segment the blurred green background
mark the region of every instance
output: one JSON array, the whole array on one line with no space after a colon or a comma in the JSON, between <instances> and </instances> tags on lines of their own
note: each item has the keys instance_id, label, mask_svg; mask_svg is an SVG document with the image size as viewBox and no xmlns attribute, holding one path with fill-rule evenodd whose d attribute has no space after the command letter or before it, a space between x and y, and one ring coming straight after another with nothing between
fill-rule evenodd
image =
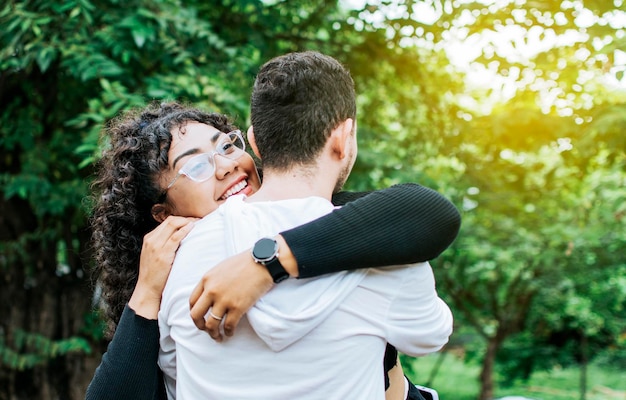
<instances>
[{"instance_id":1,"label":"blurred green background","mask_svg":"<svg viewBox=\"0 0 626 400\"><path fill-rule=\"evenodd\" d=\"M351 70L358 92L360 154L347 188L354 190L379 188L402 182L417 182L446 194L463 213L463 227L455 243L433 263L440 293L455 314L455 333L442 353L422 359L402 359L415 382L435 386L445 399L482 399L517 393L538 399L626 399L626 192L626 16L624 0L527 1L523 0L322 1L250 0L199 1L153 0L9 0L0 7L0 332L0 399L80 399L106 346L96 308L97 294L90 272L89 186L101 145L99 138L103 126L122 110L156 99L181 100L231 115L241 127L247 127L250 89L259 66L272 57L291 51L314 49L336 57Z\"/></svg>"}]
</instances>

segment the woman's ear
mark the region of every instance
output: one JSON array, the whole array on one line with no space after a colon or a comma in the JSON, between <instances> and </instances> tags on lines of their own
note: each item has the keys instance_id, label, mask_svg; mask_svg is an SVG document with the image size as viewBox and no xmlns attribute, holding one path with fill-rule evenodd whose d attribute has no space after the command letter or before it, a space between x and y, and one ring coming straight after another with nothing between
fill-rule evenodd
<instances>
[{"instance_id":1,"label":"woman's ear","mask_svg":"<svg viewBox=\"0 0 626 400\"><path fill-rule=\"evenodd\" d=\"M260 159L262 159L258 150L255 139L253 128L253 126L250 126L247 131L247 138L250 146L256 156Z\"/></svg>"},{"instance_id":2,"label":"woman's ear","mask_svg":"<svg viewBox=\"0 0 626 400\"><path fill-rule=\"evenodd\" d=\"M171 214L168 209L164 204L160 203L159 203L152 206L151 211L152 216L157 222L161 223Z\"/></svg>"}]
</instances>

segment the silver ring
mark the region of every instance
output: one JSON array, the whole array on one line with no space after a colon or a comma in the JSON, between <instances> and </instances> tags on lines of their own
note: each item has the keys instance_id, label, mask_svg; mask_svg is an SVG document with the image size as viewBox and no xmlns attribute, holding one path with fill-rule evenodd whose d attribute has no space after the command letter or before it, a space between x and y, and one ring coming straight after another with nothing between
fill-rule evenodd
<instances>
[{"instance_id":1,"label":"silver ring","mask_svg":"<svg viewBox=\"0 0 626 400\"><path fill-rule=\"evenodd\" d=\"M215 315L210 311L209 312L210 317L216 320L220 321L224 318L223 317L219 317Z\"/></svg>"}]
</instances>

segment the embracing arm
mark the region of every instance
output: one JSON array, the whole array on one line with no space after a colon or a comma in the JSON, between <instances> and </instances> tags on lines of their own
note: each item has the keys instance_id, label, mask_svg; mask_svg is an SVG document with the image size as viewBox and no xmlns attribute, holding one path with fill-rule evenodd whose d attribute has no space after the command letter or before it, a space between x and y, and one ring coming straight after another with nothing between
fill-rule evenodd
<instances>
[{"instance_id":1,"label":"embracing arm","mask_svg":"<svg viewBox=\"0 0 626 400\"><path fill-rule=\"evenodd\" d=\"M87 390L86 400L121 399L166 399L165 390L161 372L157 364L159 349L159 332L157 318L162 292L168 277L175 254L180 242L191 229L196 219L170 216L151 232L145 235L141 252L138 279L131 297L123 312L112 340L97 369Z\"/></svg>"},{"instance_id":2,"label":"embracing arm","mask_svg":"<svg viewBox=\"0 0 626 400\"><path fill-rule=\"evenodd\" d=\"M123 313L112 341L103 357L87 390L86 400L121 399L166 399L163 383L157 363L159 347L159 333L157 321L144 318L136 314L132 309L127 306Z\"/></svg>"},{"instance_id":3,"label":"embracing arm","mask_svg":"<svg viewBox=\"0 0 626 400\"><path fill-rule=\"evenodd\" d=\"M276 237L280 245L279 260L292 277L311 277L347 269L383 266L424 261L434 258L449 246L457 235L460 224L460 216L453 204L437 192L416 184L402 184L365 195L361 193L347 193L336 196L334 200L342 202L356 199L328 215L297 228L282 233ZM223 326L227 337L232 335L240 319L257 300L272 287L273 283L267 269L253 261L249 250L221 262L205 274L190 296L191 315L197 327L207 331L215 340L221 340L220 321L205 317L212 306L214 315L225 315Z\"/></svg>"},{"instance_id":4,"label":"embracing arm","mask_svg":"<svg viewBox=\"0 0 626 400\"><path fill-rule=\"evenodd\" d=\"M298 263L299 277L305 278L348 269L404 264L427 261L435 258L445 250L455 239L460 226L460 214L452 203L436 191L416 184L403 184L367 194L339 193L333 197L333 203L340 206L348 201L343 207L324 217L285 232L281 233ZM351 202L357 195L361 197Z\"/></svg>"}]
</instances>

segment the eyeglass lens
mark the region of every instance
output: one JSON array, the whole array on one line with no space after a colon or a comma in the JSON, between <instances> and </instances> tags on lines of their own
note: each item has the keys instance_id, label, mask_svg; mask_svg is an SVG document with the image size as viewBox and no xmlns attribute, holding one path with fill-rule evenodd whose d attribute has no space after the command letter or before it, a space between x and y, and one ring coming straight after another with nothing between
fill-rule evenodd
<instances>
[{"instance_id":1,"label":"eyeglass lens","mask_svg":"<svg viewBox=\"0 0 626 400\"><path fill-rule=\"evenodd\" d=\"M192 158L182 167L180 171L194 181L202 181L211 177L215 170L215 162L214 155L218 154L228 158L235 159L241 156L245 147L245 143L239 131L227 133L217 144L215 151L211 153L203 153Z\"/></svg>"}]
</instances>

